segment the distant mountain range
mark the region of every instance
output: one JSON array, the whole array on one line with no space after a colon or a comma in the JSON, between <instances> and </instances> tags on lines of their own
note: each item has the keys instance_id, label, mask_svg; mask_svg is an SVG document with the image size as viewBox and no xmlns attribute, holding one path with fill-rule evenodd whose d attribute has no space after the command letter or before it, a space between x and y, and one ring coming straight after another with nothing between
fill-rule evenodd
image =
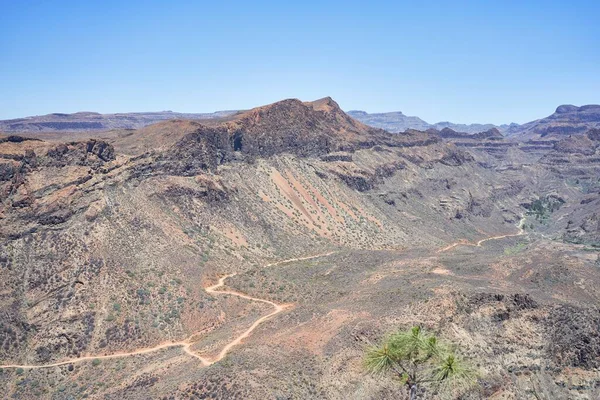
<instances>
[{"instance_id":1,"label":"distant mountain range","mask_svg":"<svg viewBox=\"0 0 600 400\"><path fill-rule=\"evenodd\" d=\"M0 131L9 132L37 132L42 131L46 132L67 131L93 131L115 129L138 129L161 121L178 119L191 120L214 119L228 116L236 113L238 111L219 111L211 113L180 113L169 111L159 112L120 113L110 114L102 114L94 112L79 112L71 114L58 113L14 119L0 121Z\"/></svg>"},{"instance_id":2,"label":"distant mountain range","mask_svg":"<svg viewBox=\"0 0 600 400\"><path fill-rule=\"evenodd\" d=\"M448 122L429 123L416 116L408 116L399 111L383 113L369 113L357 110L347 112L351 117L367 125L394 133L403 132L410 129L424 131L431 129L441 131L446 128L456 132L471 134L490 131L496 129L505 136L527 139L554 137L583 133L592 128L600 128L600 105L587 105L579 107L571 105L560 105L551 116L520 125L515 123L499 125L489 124L459 124ZM179 113L170 111L130 113L101 114L93 112L80 112L72 114L58 113L0 121L0 132L14 133L19 132L77 132L104 131L114 129L138 129L159 122L169 120L219 120L243 112L239 110L228 110L209 113Z\"/></svg>"},{"instance_id":3,"label":"distant mountain range","mask_svg":"<svg viewBox=\"0 0 600 400\"><path fill-rule=\"evenodd\" d=\"M477 133L489 130L495 128L502 132L511 129L517 129L518 124L502 125L498 126L493 124L457 124L450 122L440 122L433 124L428 123L420 118L415 116L405 116L401 111L382 113L375 113L371 114L364 111L356 110L346 112L352 117L364 123L372 126L381 128L394 133L403 132L409 129L426 130L432 128L438 130L449 128L458 132L473 133Z\"/></svg>"}]
</instances>

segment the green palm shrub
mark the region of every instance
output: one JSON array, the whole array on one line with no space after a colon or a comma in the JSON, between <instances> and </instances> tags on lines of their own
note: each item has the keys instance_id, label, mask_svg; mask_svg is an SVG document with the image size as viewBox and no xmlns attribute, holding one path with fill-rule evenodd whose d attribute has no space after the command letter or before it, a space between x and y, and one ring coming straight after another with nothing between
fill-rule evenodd
<instances>
[{"instance_id":1,"label":"green palm shrub","mask_svg":"<svg viewBox=\"0 0 600 400\"><path fill-rule=\"evenodd\" d=\"M410 400L416 400L421 386L430 386L442 392L454 392L466 389L476 384L476 372L465 363L454 351L451 345L440 342L436 336L428 334L418 325L408 330L395 333L386 338L381 345L370 347L367 351L364 361L365 366L368 371L377 375L391 375L397 378L401 384L406 386L409 392Z\"/></svg>"}]
</instances>

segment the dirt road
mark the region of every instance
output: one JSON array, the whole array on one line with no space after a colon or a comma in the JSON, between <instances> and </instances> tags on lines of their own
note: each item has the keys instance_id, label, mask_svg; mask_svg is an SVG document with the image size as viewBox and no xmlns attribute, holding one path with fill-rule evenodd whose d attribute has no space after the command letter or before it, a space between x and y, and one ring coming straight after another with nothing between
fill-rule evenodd
<instances>
[{"instance_id":1,"label":"dirt road","mask_svg":"<svg viewBox=\"0 0 600 400\"><path fill-rule=\"evenodd\" d=\"M470 242L463 240L458 241L451 244L437 251L439 253L448 251L455 247L460 246L468 246L481 247L483 243L487 242L487 241L503 239L503 238L519 236L523 235L525 232L523 228L523 225L525 221L525 217L522 217L517 226L518 230L519 229L518 233L512 234L508 234L496 236L492 236L484 239L482 239L475 243Z\"/></svg>"},{"instance_id":2,"label":"dirt road","mask_svg":"<svg viewBox=\"0 0 600 400\"><path fill-rule=\"evenodd\" d=\"M129 357L139 355L146 354L173 347L182 347L185 352L191 356L197 358L204 366L208 366L223 359L232 348L239 344L246 338L261 324L270 318L290 307L290 305L281 305L265 299L256 298L239 292L228 290L217 290L225 285L225 280L236 274L229 274L220 278L216 284L205 288L205 292L215 295L231 295L252 301L265 303L270 305L274 308L272 312L259 318L244 332L223 347L217 356L211 359L200 356L191 350L191 346L194 344L191 340L197 333L182 341L175 342L163 343L153 347L135 350L130 352L123 352L106 355L93 355L69 359L63 361L45 364L36 365L22 364L14 364L0 365L0 369L18 368L29 369L34 369L47 368L87 361ZM298 258L292 258L265 265L263 268L271 267L291 262L306 260L326 256L333 253L329 253L321 254Z\"/></svg>"}]
</instances>

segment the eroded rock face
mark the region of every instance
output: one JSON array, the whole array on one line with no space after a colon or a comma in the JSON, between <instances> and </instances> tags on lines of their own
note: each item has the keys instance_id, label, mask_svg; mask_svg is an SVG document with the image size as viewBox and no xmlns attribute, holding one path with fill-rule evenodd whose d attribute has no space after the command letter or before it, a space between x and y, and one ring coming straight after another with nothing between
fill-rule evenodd
<instances>
[{"instance_id":1,"label":"eroded rock face","mask_svg":"<svg viewBox=\"0 0 600 400\"><path fill-rule=\"evenodd\" d=\"M221 204L229 199L229 194L226 189L212 182L207 181L204 187L196 189L179 186L169 186L164 193L164 196L175 198L192 198L201 199L211 203Z\"/></svg>"},{"instance_id":2,"label":"eroded rock face","mask_svg":"<svg viewBox=\"0 0 600 400\"><path fill-rule=\"evenodd\" d=\"M600 137L597 130L589 130L584 134L576 135L572 135L568 137L554 142L553 147L553 151L546 153L539 161L546 164L561 165L566 165L570 167L565 169L565 173L571 168L575 168L580 165L595 166L600 166L600 142L595 138Z\"/></svg>"},{"instance_id":3,"label":"eroded rock face","mask_svg":"<svg viewBox=\"0 0 600 400\"><path fill-rule=\"evenodd\" d=\"M13 136L0 143L0 192L2 196L5 218L13 218L0 229L0 235L11 237L18 237L44 226L56 226L66 222L82 207L87 209L86 200L79 204L83 194L76 187L89 181L94 177L106 173L105 167L114 161L116 157L113 146L104 141L94 140L57 144Z\"/></svg>"},{"instance_id":4,"label":"eroded rock face","mask_svg":"<svg viewBox=\"0 0 600 400\"><path fill-rule=\"evenodd\" d=\"M573 307L560 307L551 311L547 323L547 328L550 336L550 340L548 344L548 355L553 358L556 363L562 366L582 367L587 369L600 368L600 310L593 308L584 309Z\"/></svg>"},{"instance_id":5,"label":"eroded rock face","mask_svg":"<svg viewBox=\"0 0 600 400\"><path fill-rule=\"evenodd\" d=\"M16 172L16 168L13 164L9 163L1 163L0 166L0 182L5 181L10 181L14 176Z\"/></svg>"},{"instance_id":6,"label":"eroded rock face","mask_svg":"<svg viewBox=\"0 0 600 400\"><path fill-rule=\"evenodd\" d=\"M587 132L587 137L592 140L595 141L600 141L600 129L592 129Z\"/></svg>"},{"instance_id":7,"label":"eroded rock face","mask_svg":"<svg viewBox=\"0 0 600 400\"><path fill-rule=\"evenodd\" d=\"M591 155L595 154L598 144L597 144L585 135L579 136L573 136L566 139L560 141L554 145L554 149L558 152L563 153L574 154Z\"/></svg>"},{"instance_id":8,"label":"eroded rock face","mask_svg":"<svg viewBox=\"0 0 600 400\"><path fill-rule=\"evenodd\" d=\"M105 162L113 161L115 158L115 154L113 146L103 141L92 139L86 142L77 142L66 144L61 144L47 151L46 158L41 161L43 166L58 166L60 167L68 165L87 165L97 167L101 165Z\"/></svg>"},{"instance_id":9,"label":"eroded rock face","mask_svg":"<svg viewBox=\"0 0 600 400\"><path fill-rule=\"evenodd\" d=\"M501 140L505 138L500 131L496 128L492 128L488 130L471 134L463 132L458 132L449 128L445 128L438 132L434 130L433 132L438 134L441 137L447 139L460 139L483 140Z\"/></svg>"},{"instance_id":10,"label":"eroded rock face","mask_svg":"<svg viewBox=\"0 0 600 400\"><path fill-rule=\"evenodd\" d=\"M230 158L233 150L229 140L229 134L224 128L202 128L197 131L187 135L159 157L163 170L169 174L188 176L196 175L203 171L214 171L217 167Z\"/></svg>"},{"instance_id":11,"label":"eroded rock face","mask_svg":"<svg viewBox=\"0 0 600 400\"><path fill-rule=\"evenodd\" d=\"M594 246L600 246L600 215L596 212L592 212L588 214L578 215L572 216L567 222L563 236L563 239L569 242L576 243L586 244ZM598 197L591 199L590 203L586 206L592 210L596 211L600 202Z\"/></svg>"},{"instance_id":12,"label":"eroded rock face","mask_svg":"<svg viewBox=\"0 0 600 400\"><path fill-rule=\"evenodd\" d=\"M459 166L469 162L475 161L472 155L464 151L458 150L448 150L444 155L439 161L441 163L448 166Z\"/></svg>"}]
</instances>

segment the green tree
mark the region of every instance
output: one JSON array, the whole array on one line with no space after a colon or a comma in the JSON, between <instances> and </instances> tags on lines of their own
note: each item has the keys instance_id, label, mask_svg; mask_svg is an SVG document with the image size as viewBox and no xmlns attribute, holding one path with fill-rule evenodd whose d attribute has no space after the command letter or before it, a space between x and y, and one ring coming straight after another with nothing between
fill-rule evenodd
<instances>
[{"instance_id":1,"label":"green tree","mask_svg":"<svg viewBox=\"0 0 600 400\"><path fill-rule=\"evenodd\" d=\"M373 346L368 349L364 362L367 370L376 375L390 374L399 379L401 384L406 386L410 395L410 400L416 400L421 386L434 386L441 390L454 390L465 389L476 383L476 373L459 358L450 346L440 342L435 335L428 335L419 325L407 330L390 335L380 346Z\"/></svg>"}]
</instances>

